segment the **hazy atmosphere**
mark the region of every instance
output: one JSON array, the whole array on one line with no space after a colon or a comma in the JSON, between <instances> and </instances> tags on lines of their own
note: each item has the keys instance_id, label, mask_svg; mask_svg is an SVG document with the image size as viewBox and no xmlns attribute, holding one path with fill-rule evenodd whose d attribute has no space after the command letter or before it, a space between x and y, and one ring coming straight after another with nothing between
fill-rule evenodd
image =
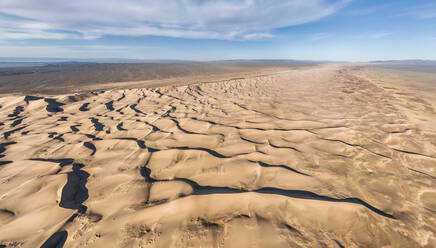
<instances>
[{"instance_id":1,"label":"hazy atmosphere","mask_svg":"<svg viewBox=\"0 0 436 248\"><path fill-rule=\"evenodd\" d=\"M304 0L285 1L263 0L176 0L172 1L136 0L100 0L90 1L84 0L68 1L46 0L1 0L0 5L0 57L128 58L135 59L221 60L226 59L285 59L357 61L400 59L436 59L436 3L432 0Z\"/></svg>"},{"instance_id":2,"label":"hazy atmosphere","mask_svg":"<svg viewBox=\"0 0 436 248\"><path fill-rule=\"evenodd\" d=\"M435 0L73 0L0 0L0 248L290 248L436 248L436 4Z\"/></svg>"}]
</instances>

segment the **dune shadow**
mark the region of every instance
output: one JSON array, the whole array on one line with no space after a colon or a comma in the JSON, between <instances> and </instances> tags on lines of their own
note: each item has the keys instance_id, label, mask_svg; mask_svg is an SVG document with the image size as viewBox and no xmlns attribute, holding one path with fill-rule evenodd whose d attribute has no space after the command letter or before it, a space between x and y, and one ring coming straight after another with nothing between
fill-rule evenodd
<instances>
[{"instance_id":1,"label":"dune shadow","mask_svg":"<svg viewBox=\"0 0 436 248\"><path fill-rule=\"evenodd\" d=\"M47 111L53 113L62 112L64 111L60 106L66 105L63 103L57 102L56 99L49 98L45 98L44 101L48 103L47 107L46 108Z\"/></svg>"},{"instance_id":2,"label":"dune shadow","mask_svg":"<svg viewBox=\"0 0 436 248\"><path fill-rule=\"evenodd\" d=\"M46 241L44 243L40 248L62 248L64 245L66 241L68 236L68 232L66 231L60 231L55 233Z\"/></svg>"},{"instance_id":3,"label":"dune shadow","mask_svg":"<svg viewBox=\"0 0 436 248\"><path fill-rule=\"evenodd\" d=\"M89 196L86 186L87 180L90 175L86 171L80 170L85 166L82 164L73 164L73 171L67 174L67 182L62 190L61 200L59 204L60 207L70 209L75 209L82 213L86 212L87 207L81 203L85 202Z\"/></svg>"}]
</instances>

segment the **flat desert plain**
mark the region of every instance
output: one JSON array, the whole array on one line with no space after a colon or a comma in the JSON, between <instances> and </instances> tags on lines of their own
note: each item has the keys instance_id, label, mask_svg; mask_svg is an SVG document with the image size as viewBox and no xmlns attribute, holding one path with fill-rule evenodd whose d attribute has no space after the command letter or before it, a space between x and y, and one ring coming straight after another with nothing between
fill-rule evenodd
<instances>
[{"instance_id":1,"label":"flat desert plain","mask_svg":"<svg viewBox=\"0 0 436 248\"><path fill-rule=\"evenodd\" d=\"M200 84L172 85L156 88L109 89L59 95L20 95L4 94L0 99L0 157L0 247L52 248L59 247L364 247L436 247L436 124L434 76L426 86L411 84L420 76L357 65L328 64L275 71L273 73Z\"/></svg>"}]
</instances>

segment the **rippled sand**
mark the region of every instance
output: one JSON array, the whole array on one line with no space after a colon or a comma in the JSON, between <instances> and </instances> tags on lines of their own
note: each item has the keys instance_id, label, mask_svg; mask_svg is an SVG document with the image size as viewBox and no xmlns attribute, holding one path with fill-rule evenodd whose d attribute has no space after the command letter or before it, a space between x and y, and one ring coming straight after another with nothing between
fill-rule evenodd
<instances>
[{"instance_id":1,"label":"rippled sand","mask_svg":"<svg viewBox=\"0 0 436 248\"><path fill-rule=\"evenodd\" d=\"M85 94L32 97L6 96L0 98L0 153L0 244L4 247L435 247L436 217L436 131L425 127L433 123L434 107L424 99L418 100L425 107L412 109L399 96L403 90L392 91L380 81L383 75L360 71L347 66L327 65L276 72L272 75L195 85L149 89L109 90ZM427 117L419 121L411 117L410 112Z\"/></svg>"}]
</instances>

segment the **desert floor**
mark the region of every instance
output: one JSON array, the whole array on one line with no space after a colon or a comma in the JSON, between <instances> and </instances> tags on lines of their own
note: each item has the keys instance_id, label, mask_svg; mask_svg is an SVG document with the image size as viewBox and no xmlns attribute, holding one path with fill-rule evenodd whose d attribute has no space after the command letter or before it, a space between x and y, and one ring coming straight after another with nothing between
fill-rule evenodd
<instances>
[{"instance_id":1,"label":"desert floor","mask_svg":"<svg viewBox=\"0 0 436 248\"><path fill-rule=\"evenodd\" d=\"M4 96L0 98L0 247L304 247L436 247L436 114L431 89L420 91L407 83L406 77L392 72L376 71L348 65L323 65L281 71L270 74L204 84L155 88L117 89L87 93L49 96Z\"/></svg>"}]
</instances>

